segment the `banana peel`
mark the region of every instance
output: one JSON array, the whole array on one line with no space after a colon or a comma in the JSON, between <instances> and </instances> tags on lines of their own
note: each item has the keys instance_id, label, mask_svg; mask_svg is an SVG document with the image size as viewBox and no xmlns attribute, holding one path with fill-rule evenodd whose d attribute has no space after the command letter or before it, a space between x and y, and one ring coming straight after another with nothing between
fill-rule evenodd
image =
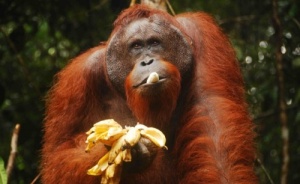
<instances>
[{"instance_id":1,"label":"banana peel","mask_svg":"<svg viewBox=\"0 0 300 184\"><path fill-rule=\"evenodd\" d=\"M133 146L137 144L141 137L147 138L154 143L157 147L162 148L168 148L165 146L166 140L165 135L159 130L155 128L146 126L138 123L135 127L125 127L123 130L122 126L112 119L108 119L106 120L100 121L94 124L92 128L85 133L88 135L86 140L87 146L85 150L88 153L92 147L93 148L96 143L100 142L112 148L99 160L97 164L88 170L87 173L89 175L97 176L101 175L101 184L117 184L120 182L122 167L122 162L129 162L132 160L131 149Z\"/></svg>"}]
</instances>

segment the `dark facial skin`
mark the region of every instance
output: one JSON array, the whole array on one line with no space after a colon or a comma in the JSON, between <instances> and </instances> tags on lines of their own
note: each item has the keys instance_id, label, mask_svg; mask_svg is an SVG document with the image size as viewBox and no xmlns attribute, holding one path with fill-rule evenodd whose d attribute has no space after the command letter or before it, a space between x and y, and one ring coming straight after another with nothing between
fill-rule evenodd
<instances>
[{"instance_id":1,"label":"dark facial skin","mask_svg":"<svg viewBox=\"0 0 300 184\"><path fill-rule=\"evenodd\" d=\"M182 77L184 77L187 72L190 68L192 61L192 52L189 44L187 40L177 28L159 17L152 17L146 20L146 18L131 22L129 25L119 31L111 38L107 53L107 65L108 75L112 83L118 91L124 94L124 83L125 79L131 71L131 76L133 88L150 86L145 83L151 72L158 72L160 79L159 84L165 80L168 80L169 75L165 65L161 61L169 62L178 68Z\"/></svg>"}]
</instances>

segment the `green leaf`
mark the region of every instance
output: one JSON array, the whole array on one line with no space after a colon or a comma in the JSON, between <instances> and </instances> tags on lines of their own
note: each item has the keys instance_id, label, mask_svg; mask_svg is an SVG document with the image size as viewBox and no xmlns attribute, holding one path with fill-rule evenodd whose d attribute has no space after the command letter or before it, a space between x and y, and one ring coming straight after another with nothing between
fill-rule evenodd
<instances>
[{"instance_id":1,"label":"green leaf","mask_svg":"<svg viewBox=\"0 0 300 184\"><path fill-rule=\"evenodd\" d=\"M294 59L293 62L293 66L296 67L300 67L300 57L298 57Z\"/></svg>"},{"instance_id":2,"label":"green leaf","mask_svg":"<svg viewBox=\"0 0 300 184\"><path fill-rule=\"evenodd\" d=\"M6 171L4 166L4 162L2 158L0 156L0 184L7 184L7 176Z\"/></svg>"}]
</instances>

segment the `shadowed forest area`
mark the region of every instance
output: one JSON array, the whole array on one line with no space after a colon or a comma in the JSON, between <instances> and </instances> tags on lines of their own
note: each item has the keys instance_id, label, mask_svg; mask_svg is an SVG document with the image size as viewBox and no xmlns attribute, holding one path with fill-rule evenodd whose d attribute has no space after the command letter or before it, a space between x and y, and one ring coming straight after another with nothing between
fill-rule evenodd
<instances>
[{"instance_id":1,"label":"shadowed forest area","mask_svg":"<svg viewBox=\"0 0 300 184\"><path fill-rule=\"evenodd\" d=\"M106 41L112 29L113 23L118 14L130 5L130 0L89 0L85 1L57 0L48 1L32 0L28 1L18 0L1 0L0 5L0 169L7 166L8 161L11 150L11 142L13 130L16 124L20 124L18 139L17 152L11 172L9 183L14 184L30 184L39 173L40 150L42 145L43 121L45 106L45 96L52 85L54 75L59 71L73 58L89 48L96 46L102 41ZM214 16L219 24L229 37L235 49L244 77L249 107L249 111L256 126L258 157L255 168L261 183L300 183L300 70L300 0L267 0L263 1L253 0L249 1L239 0L209 0L169 0L176 14L185 12L204 11Z\"/></svg>"}]
</instances>

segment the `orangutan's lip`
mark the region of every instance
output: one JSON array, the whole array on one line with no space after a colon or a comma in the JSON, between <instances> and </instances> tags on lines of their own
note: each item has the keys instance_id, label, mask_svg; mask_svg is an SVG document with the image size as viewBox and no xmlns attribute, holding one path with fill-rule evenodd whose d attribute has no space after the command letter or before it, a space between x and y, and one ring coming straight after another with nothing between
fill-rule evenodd
<instances>
[{"instance_id":1,"label":"orangutan's lip","mask_svg":"<svg viewBox=\"0 0 300 184\"><path fill-rule=\"evenodd\" d=\"M157 81L158 82L152 83L148 83L146 82L141 84L140 86L144 86L142 87L147 86L151 86L162 83L162 82L166 81L166 78L162 78Z\"/></svg>"},{"instance_id":2,"label":"orangutan's lip","mask_svg":"<svg viewBox=\"0 0 300 184\"><path fill-rule=\"evenodd\" d=\"M148 78L149 77L145 78L142 82L138 84L133 86L135 88L137 88L143 86L150 86L154 85L159 84L167 80L168 79L164 77L160 77L160 78L157 82L153 83L147 83Z\"/></svg>"}]
</instances>

